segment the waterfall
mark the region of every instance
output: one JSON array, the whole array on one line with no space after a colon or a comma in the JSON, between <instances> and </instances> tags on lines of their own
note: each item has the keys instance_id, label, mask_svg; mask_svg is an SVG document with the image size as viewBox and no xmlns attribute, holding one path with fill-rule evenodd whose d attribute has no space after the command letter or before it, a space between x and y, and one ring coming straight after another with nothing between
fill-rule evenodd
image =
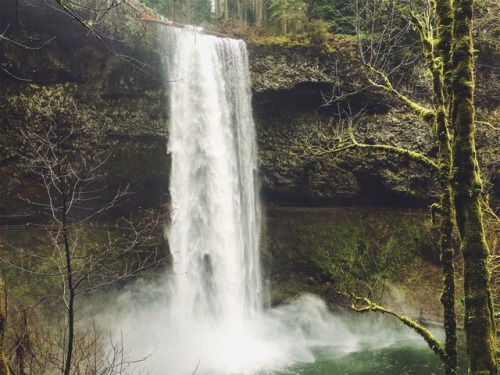
<instances>
[{"instance_id":1,"label":"waterfall","mask_svg":"<svg viewBox=\"0 0 500 375\"><path fill-rule=\"evenodd\" d=\"M199 333L212 328L229 341L244 334L248 324L262 311L262 286L259 262L260 208L256 176L257 164L254 123L252 117L250 83L246 46L243 41L205 35L192 26L183 29L160 27L171 117L168 147L172 162L170 184L172 207L172 222L167 234L173 258L174 276L171 281L170 318L181 336L197 327Z\"/></svg>"},{"instance_id":2,"label":"waterfall","mask_svg":"<svg viewBox=\"0 0 500 375\"><path fill-rule=\"evenodd\" d=\"M172 314L177 319L209 319L214 323L234 329L261 310L261 284L259 258L260 217L256 178L256 154L254 126L251 110L248 65L245 45L241 40L224 39L200 34L196 28L182 29L162 27L168 35L165 52L168 56L167 75L169 82L171 124L168 147L172 160L170 187L172 203L172 223L168 236L174 263L173 293Z\"/></svg>"}]
</instances>

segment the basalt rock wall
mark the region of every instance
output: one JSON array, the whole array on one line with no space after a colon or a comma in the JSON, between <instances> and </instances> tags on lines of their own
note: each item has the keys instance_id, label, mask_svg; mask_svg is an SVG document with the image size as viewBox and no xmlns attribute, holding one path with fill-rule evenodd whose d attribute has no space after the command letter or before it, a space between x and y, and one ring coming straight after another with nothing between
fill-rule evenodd
<instances>
[{"instance_id":1,"label":"basalt rock wall","mask_svg":"<svg viewBox=\"0 0 500 375\"><path fill-rule=\"evenodd\" d=\"M34 124L53 123L72 129L76 135L83 129L93 129L103 133L102 141L109 154L107 161L96 173L96 179L100 181L96 191L99 201L91 204L106 205L117 192L126 188L128 192L103 219L107 219L134 214L143 209L157 208L168 199L168 156L166 150L167 116L164 93L158 58L151 44L153 34L150 28L144 36L117 34L109 39L103 34L97 37L84 28L79 22L42 1L26 2L1 0L0 24L9 40L0 40L0 140L2 148L0 154L0 223L18 223L41 220L43 216L39 206L27 202L46 203L46 192L39 180L23 166L23 148L29 147L23 139L22 131ZM86 150L86 139L80 138L74 143L81 153L87 152L91 154L94 150ZM110 33L114 26L110 23L102 30ZM61 99L52 100L57 94Z\"/></svg>"},{"instance_id":2,"label":"basalt rock wall","mask_svg":"<svg viewBox=\"0 0 500 375\"><path fill-rule=\"evenodd\" d=\"M437 191L432 175L426 167L401 155L354 148L335 153L345 136L353 133L358 142L367 144L386 143L431 155L436 153L432 132L425 123L402 110L398 103L381 93L368 89L353 46L345 40L329 50L307 46L249 45L254 114L257 128L263 200L268 204L292 206L381 205L424 207L436 200ZM9 31L4 35L24 45L3 40L0 44L0 108L1 150L0 211L3 222L21 220L36 213L21 197L34 198L43 194L19 165L20 129L36 117L36 113L27 113L26 107L33 97L62 91L72 104L75 114L73 127L97 126L104 131L113 151L99 178L108 191L107 197L120 187L129 184L129 192L112 215L123 215L143 209L158 208L168 202L169 165L166 144L168 136L168 115L165 104L167 95L158 55L154 47L155 27L145 28L147 37L136 38L134 33L123 43L116 38L109 40L96 38L73 19L49 7L42 1L18 7L14 0L1 0L0 27ZM500 196L499 135L494 127L479 126L477 140L482 167L488 180L487 186L496 200ZM487 84L479 81L480 102L487 114L498 113L498 106ZM332 102L331 97L349 93L339 101ZM494 115L483 121L491 124Z\"/></svg>"},{"instance_id":3,"label":"basalt rock wall","mask_svg":"<svg viewBox=\"0 0 500 375\"><path fill-rule=\"evenodd\" d=\"M428 167L399 153L376 150L372 148L346 147L351 136L363 145L391 145L434 157L437 151L433 130L425 122L406 111L404 106L384 93L369 88L354 45L340 41L330 50L300 46L250 46L250 62L254 94L254 114L258 128L263 194L266 200L275 204L313 206L336 205L379 205L424 207L435 201L438 193L432 173ZM478 112L477 140L478 155L488 191L492 197L493 206L497 207L500 194L500 139L498 111L499 105L496 82L490 69L484 69L478 64L476 89ZM424 88L418 96L421 103L427 105L428 92ZM405 91L416 82L402 80L401 87ZM494 56L479 56L491 66Z\"/></svg>"}]
</instances>

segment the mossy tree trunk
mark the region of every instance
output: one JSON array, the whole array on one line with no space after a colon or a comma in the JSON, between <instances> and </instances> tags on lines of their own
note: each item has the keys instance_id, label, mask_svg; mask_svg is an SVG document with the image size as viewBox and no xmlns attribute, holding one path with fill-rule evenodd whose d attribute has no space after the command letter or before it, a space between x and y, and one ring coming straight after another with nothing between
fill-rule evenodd
<instances>
[{"instance_id":1,"label":"mossy tree trunk","mask_svg":"<svg viewBox=\"0 0 500 375\"><path fill-rule=\"evenodd\" d=\"M433 3L437 27L434 31L436 39L434 57L434 65L432 69L434 94L437 102L436 113L436 124L435 129L438 148L438 164L439 170L438 180L441 187L440 208L440 253L441 267L443 271L443 291L441 295L441 302L444 311L445 353L445 375L455 375L457 371L457 322L455 310L455 251L452 244L453 226L453 190L451 182L451 174L453 161L452 154L449 118L449 113L451 102L449 77L445 74L450 64L450 60L453 16L451 0L438 0Z\"/></svg>"},{"instance_id":2,"label":"mossy tree trunk","mask_svg":"<svg viewBox=\"0 0 500 375\"><path fill-rule=\"evenodd\" d=\"M441 298L444 314L444 320L445 340L444 345L431 345L432 349L439 353L444 365L446 375L457 375L457 346L455 300L455 267L454 263L455 253L452 243L452 237L454 225L454 210L452 176L453 157L450 128L451 84L449 73L451 69L451 48L453 23L452 0L428 0L432 7L432 13L419 14L411 13L413 24L419 30L424 60L432 79L433 108L427 108L394 88L387 73L382 69L372 65L370 58L363 58L363 62L367 69L369 82L375 87L379 88L389 93L398 99L416 114L431 125L435 134L436 145L439 149L436 163L432 163L436 171L436 178L441 190L439 203L432 205L433 213L439 212L440 239L439 243L441 264L443 275L443 288ZM400 153L409 152L399 148L395 151ZM382 145L371 145L370 147L382 148ZM371 50L373 54L377 54L381 51Z\"/></svg>"},{"instance_id":3,"label":"mossy tree trunk","mask_svg":"<svg viewBox=\"0 0 500 375\"><path fill-rule=\"evenodd\" d=\"M490 289L490 274L487 266L489 254L489 250L485 237L481 207L482 183L476 153L474 137L475 125L474 86L474 65L472 31L473 0L455 0L454 5L454 18L451 72L445 72L452 77L452 100L451 122L454 133L453 156L454 162L453 175L454 201L457 225L460 235L460 244L464 259L465 324L470 375L497 375L495 323L493 316L493 307Z\"/></svg>"},{"instance_id":4,"label":"mossy tree trunk","mask_svg":"<svg viewBox=\"0 0 500 375\"><path fill-rule=\"evenodd\" d=\"M433 24L427 19L423 21L413 14L413 20L420 32L424 55L427 66L432 78L433 97L435 101L433 124L438 150L437 167L437 180L441 189L439 204L433 206L439 213L440 240L439 242L441 266L443 274L443 287L441 298L444 314L444 324L445 338L444 349L442 358L445 366L445 375L455 375L457 371L457 346L455 300L455 270L454 261L455 253L452 245L453 221L454 212L453 207L453 192L451 180L452 164L452 153L449 115L451 100L449 93L451 87L449 78L445 73L449 70L451 63L450 55L451 51L452 29L453 16L451 0L429 1L433 7L435 23L430 30L428 25Z\"/></svg>"},{"instance_id":5,"label":"mossy tree trunk","mask_svg":"<svg viewBox=\"0 0 500 375\"><path fill-rule=\"evenodd\" d=\"M457 340L456 329L457 325L455 307L455 270L454 261L455 253L452 245L453 221L454 212L452 199L453 193L451 181L452 163L453 165L449 119L450 99L450 83L448 77L445 73L450 63L450 42L452 38L452 5L451 0L438 0L433 3L437 27L434 31L435 39L434 65L432 69L434 94L437 101L435 127L438 149L438 179L442 190L440 198L440 257L443 276L443 289L440 300L443 306L445 339L444 348L445 375L455 375L457 371Z\"/></svg>"}]
</instances>

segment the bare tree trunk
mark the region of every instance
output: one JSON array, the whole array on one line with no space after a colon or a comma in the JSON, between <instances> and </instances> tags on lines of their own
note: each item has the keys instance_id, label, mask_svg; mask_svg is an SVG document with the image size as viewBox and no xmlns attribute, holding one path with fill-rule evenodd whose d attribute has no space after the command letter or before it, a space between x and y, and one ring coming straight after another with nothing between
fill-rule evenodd
<instances>
[{"instance_id":1,"label":"bare tree trunk","mask_svg":"<svg viewBox=\"0 0 500 375\"><path fill-rule=\"evenodd\" d=\"M214 14L215 20L218 20L220 17L220 5L219 0L214 0Z\"/></svg>"},{"instance_id":2,"label":"bare tree trunk","mask_svg":"<svg viewBox=\"0 0 500 375\"><path fill-rule=\"evenodd\" d=\"M265 23L266 9L266 1L264 0L254 0L254 2L255 24L258 28L263 27Z\"/></svg>"},{"instance_id":3,"label":"bare tree trunk","mask_svg":"<svg viewBox=\"0 0 500 375\"><path fill-rule=\"evenodd\" d=\"M474 137L475 127L474 84L474 62L472 32L473 0L456 0L454 6L454 19L452 57L452 89L453 99L451 117L454 134L454 199L457 223L461 239L461 248L464 258L465 322L465 330L469 360L469 375L497 375L495 323L493 316L493 307L490 289L490 273L488 267L489 250L485 237L481 205L482 183L476 153Z\"/></svg>"},{"instance_id":4,"label":"bare tree trunk","mask_svg":"<svg viewBox=\"0 0 500 375\"><path fill-rule=\"evenodd\" d=\"M75 289L73 283L72 265L71 261L72 259L71 250L68 239L68 235L65 221L65 217L63 220L63 236L65 256L66 256L67 284L69 295L67 303L67 322L68 326L67 347L67 351L65 361L64 375L71 375L72 358L74 347L74 327L75 323L74 319L75 311L74 305L75 299Z\"/></svg>"},{"instance_id":5,"label":"bare tree trunk","mask_svg":"<svg viewBox=\"0 0 500 375\"><path fill-rule=\"evenodd\" d=\"M0 375L10 375L9 368L5 356L3 344L3 334L5 327L6 317L3 305L3 296L4 284L0 279L0 337Z\"/></svg>"},{"instance_id":6,"label":"bare tree trunk","mask_svg":"<svg viewBox=\"0 0 500 375\"><path fill-rule=\"evenodd\" d=\"M237 6L237 10L238 18L241 22L243 19L243 0L237 0L236 4Z\"/></svg>"},{"instance_id":7,"label":"bare tree trunk","mask_svg":"<svg viewBox=\"0 0 500 375\"><path fill-rule=\"evenodd\" d=\"M247 25L248 21L248 4L247 0L241 0L242 14L241 20L243 21L245 26Z\"/></svg>"},{"instance_id":8,"label":"bare tree trunk","mask_svg":"<svg viewBox=\"0 0 500 375\"><path fill-rule=\"evenodd\" d=\"M64 166L61 155L60 140L58 137L55 149L58 163L56 169L58 174L59 190L62 199L61 206L61 217L60 221L66 266L66 274L63 276L66 278L65 287L69 293L69 298L66 303L67 312L68 334L67 339L66 354L63 375L70 375L74 343L74 306L75 292L73 284L72 259L71 249L68 237L67 215L68 209L68 198L66 190L66 175L64 170Z\"/></svg>"}]
</instances>

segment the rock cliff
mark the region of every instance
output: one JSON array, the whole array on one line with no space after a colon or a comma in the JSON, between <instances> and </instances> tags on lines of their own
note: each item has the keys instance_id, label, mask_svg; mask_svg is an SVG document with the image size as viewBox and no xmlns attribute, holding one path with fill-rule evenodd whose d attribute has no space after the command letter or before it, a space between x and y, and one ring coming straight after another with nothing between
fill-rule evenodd
<instances>
[{"instance_id":1,"label":"rock cliff","mask_svg":"<svg viewBox=\"0 0 500 375\"><path fill-rule=\"evenodd\" d=\"M436 192L431 174L421 165L405 157L366 150L353 149L340 153L331 152L337 138L346 136L347 126L340 113L356 116L350 124L358 142L369 144L386 143L432 155L436 152L430 129L422 122L399 108L398 104L379 92L368 89L354 50L349 41L340 40L330 51L310 46L249 45L249 52L253 94L254 116L257 124L263 198L267 204L304 206L359 205L382 205L424 207L434 201ZM159 61L153 46L154 28L146 29L148 37L136 39L134 43L120 43L115 40L103 42L88 33L78 22L49 8L42 2L16 9L16 1L4 0L2 4L1 26L9 25L7 36L35 47L34 37L38 40L35 50L2 40L0 80L0 127L2 134L0 210L4 216L26 214L26 205L16 198L28 190L31 182L16 167L19 130L30 118L26 112L26 103L42 89L61 88L72 101L76 111L85 113L86 121L105 129L108 141L116 145L103 179L111 190L127 181L131 183L130 193L120 210L120 214L140 208L156 208L168 200L168 157L166 147L168 116L165 106L165 93ZM479 125L477 138L480 157L496 206L500 195L500 136L495 128ZM479 85L481 116L498 112L498 104L489 92L497 89L480 80ZM343 100L333 103L327 100L333 92L354 93ZM75 127L89 126L75 116Z\"/></svg>"},{"instance_id":2,"label":"rock cliff","mask_svg":"<svg viewBox=\"0 0 500 375\"><path fill-rule=\"evenodd\" d=\"M254 95L254 115L257 123L264 197L269 203L294 205L345 205L362 204L424 207L436 200L436 188L431 174L427 168L404 156L367 149L356 149L334 152L339 147L338 138L348 138L348 128L352 129L358 142L370 145L385 144L405 148L431 156L435 155L436 151L431 128L423 122L406 111L404 106L383 94L368 88L353 46L344 41L338 43L333 51L303 46L250 46L250 62ZM486 121L478 122L477 137L478 153L490 192L498 206L500 170L498 164L500 149L497 111L499 106L495 93L496 87L488 82L491 71L478 69L478 118ZM343 96L342 100L331 102L332 95ZM425 95L420 98L425 104Z\"/></svg>"}]
</instances>

